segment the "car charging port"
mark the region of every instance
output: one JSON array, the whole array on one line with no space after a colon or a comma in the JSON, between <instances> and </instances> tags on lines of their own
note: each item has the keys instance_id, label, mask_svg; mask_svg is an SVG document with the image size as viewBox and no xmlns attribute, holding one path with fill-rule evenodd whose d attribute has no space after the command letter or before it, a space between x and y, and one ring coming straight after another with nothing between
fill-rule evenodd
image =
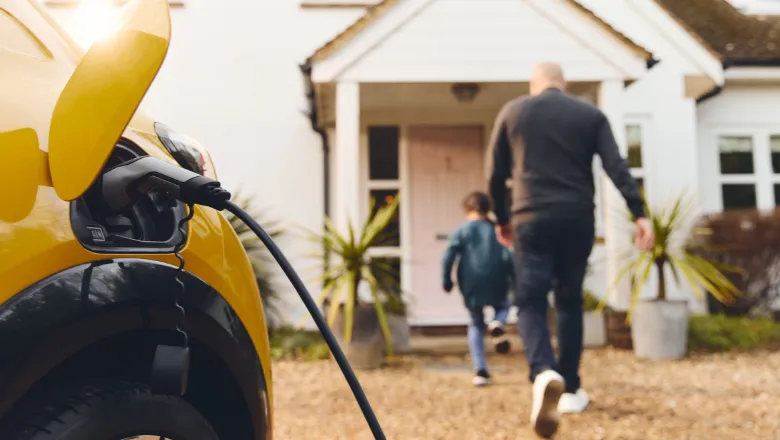
<instances>
[{"instance_id":1,"label":"car charging port","mask_svg":"<svg viewBox=\"0 0 780 440\"><path fill-rule=\"evenodd\" d=\"M96 183L81 197L71 202L70 209L71 222L74 233L81 244L89 250L98 253L171 253L181 238L181 232L177 229L178 222L186 216L186 208L183 203L161 191L151 191L118 213L108 209L100 189L100 180L105 171L148 154L131 143L123 140L116 146Z\"/></svg>"}]
</instances>

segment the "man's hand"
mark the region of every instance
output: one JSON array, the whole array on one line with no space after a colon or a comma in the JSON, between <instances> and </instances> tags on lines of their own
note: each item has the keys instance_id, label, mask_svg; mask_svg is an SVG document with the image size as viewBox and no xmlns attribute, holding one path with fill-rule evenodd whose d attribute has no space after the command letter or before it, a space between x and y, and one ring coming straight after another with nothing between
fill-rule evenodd
<instances>
[{"instance_id":1,"label":"man's hand","mask_svg":"<svg viewBox=\"0 0 780 440\"><path fill-rule=\"evenodd\" d=\"M645 217L640 217L635 222L636 227L635 240L635 244L641 251L650 251L654 245L654 234L651 222Z\"/></svg>"},{"instance_id":2,"label":"man's hand","mask_svg":"<svg viewBox=\"0 0 780 440\"><path fill-rule=\"evenodd\" d=\"M496 225L495 229L497 237L499 243L508 248L512 247L513 237L513 233L512 229L511 224L506 224L504 225Z\"/></svg>"}]
</instances>

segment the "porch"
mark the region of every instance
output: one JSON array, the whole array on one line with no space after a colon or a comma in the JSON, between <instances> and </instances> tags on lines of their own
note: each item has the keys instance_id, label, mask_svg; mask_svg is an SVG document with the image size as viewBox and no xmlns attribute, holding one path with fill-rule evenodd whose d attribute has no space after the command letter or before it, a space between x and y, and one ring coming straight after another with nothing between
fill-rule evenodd
<instances>
[{"instance_id":1,"label":"porch","mask_svg":"<svg viewBox=\"0 0 780 440\"><path fill-rule=\"evenodd\" d=\"M398 229L399 240L393 246L373 249L375 258L387 258L397 269L408 302L411 325L462 325L467 319L459 294L443 295L440 285L440 263L449 233L464 220L460 201L470 191L485 190L485 149L496 114L504 103L528 92L528 80L535 63L549 59L561 64L569 82L569 91L599 106L608 117L625 156L627 151L623 119L625 86L644 75L651 55L569 0L411 0L383 3L310 58L320 126L326 131L332 150L329 157L332 217L337 225L358 224L367 216L372 197L379 205L391 196L400 195L399 215L391 227ZM606 182L597 162L597 232L606 244L594 253L608 255L602 279L610 279L617 271L617 254L628 239L617 216L623 202L612 185ZM616 297L614 305L624 307L628 299L623 295ZM544 42L548 50L542 50L535 42Z\"/></svg>"}]
</instances>

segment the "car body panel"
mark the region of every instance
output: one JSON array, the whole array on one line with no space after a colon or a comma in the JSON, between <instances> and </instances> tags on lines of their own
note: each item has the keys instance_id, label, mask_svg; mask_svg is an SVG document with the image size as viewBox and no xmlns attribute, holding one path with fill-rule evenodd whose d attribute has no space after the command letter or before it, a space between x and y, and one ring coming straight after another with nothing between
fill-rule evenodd
<instances>
[{"instance_id":1,"label":"car body panel","mask_svg":"<svg viewBox=\"0 0 780 440\"><path fill-rule=\"evenodd\" d=\"M52 114L48 142L49 162L53 185L58 195L64 200L73 200L79 197L89 188L103 168L107 160L158 72L167 54L171 35L170 16L167 0L136 0L129 4L117 28L108 36L95 41L69 76L67 83L59 95Z\"/></svg>"},{"instance_id":2,"label":"car body panel","mask_svg":"<svg viewBox=\"0 0 780 440\"><path fill-rule=\"evenodd\" d=\"M50 160L47 144L52 116L57 100L83 55L46 13L26 0L0 0L0 9L25 26L53 57L44 60L0 47L0 156L3 162L13 164L17 179L0 177L0 244L0 304L10 300L21 291L50 276L80 265L108 258L86 250L78 241L70 225L69 202L63 199L52 186L48 164ZM233 309L250 336L261 363L264 377L269 378L268 393L272 402L270 350L262 303L250 261L232 227L222 214L210 208L196 207L194 216L188 225L188 241L181 254L186 262L185 269L214 288ZM122 135L152 156L175 163L155 134L153 120L137 110ZM172 254L146 254L144 255L111 255L110 258L139 258L175 265L179 262ZM4 171L3 175L9 176L14 173ZM131 100L140 99L134 94ZM125 96L116 96L121 101Z\"/></svg>"}]
</instances>

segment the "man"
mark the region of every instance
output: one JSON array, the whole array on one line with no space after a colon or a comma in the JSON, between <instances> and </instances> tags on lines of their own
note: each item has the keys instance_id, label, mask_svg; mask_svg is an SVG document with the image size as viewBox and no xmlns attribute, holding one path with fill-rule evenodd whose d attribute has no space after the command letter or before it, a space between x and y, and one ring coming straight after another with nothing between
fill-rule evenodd
<instances>
[{"instance_id":1,"label":"man","mask_svg":"<svg viewBox=\"0 0 780 440\"><path fill-rule=\"evenodd\" d=\"M534 69L530 86L530 96L518 98L506 104L497 117L489 146L488 175L499 240L506 246L513 245L517 284L515 303L518 309L518 330L523 340L533 386L532 424L539 437L550 438L557 430L560 412L580 412L588 405L588 396L580 387L579 367L583 341L583 305L582 286L594 238L594 181L592 162L595 155L600 157L605 170L626 201L636 223L636 245L644 250L653 246L652 226L645 216L643 200L625 161L621 156L607 118L597 107L565 92L566 84L560 65L544 62ZM554 292L558 323L559 360L554 358L546 319L548 304L547 296L552 287ZM507 206L506 182L511 177L513 182L511 206Z\"/></svg>"}]
</instances>

